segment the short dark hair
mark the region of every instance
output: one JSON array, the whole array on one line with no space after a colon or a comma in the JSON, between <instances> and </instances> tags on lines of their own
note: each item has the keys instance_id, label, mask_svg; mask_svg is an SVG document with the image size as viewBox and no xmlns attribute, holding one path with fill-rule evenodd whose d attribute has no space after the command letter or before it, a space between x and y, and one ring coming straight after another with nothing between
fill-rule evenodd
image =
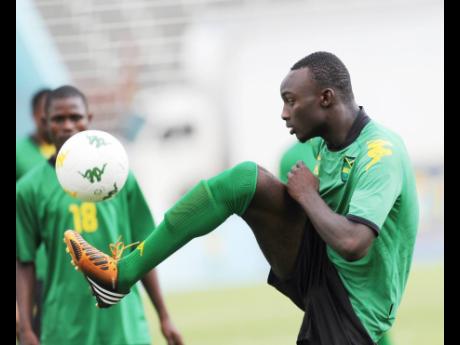
<instances>
[{"instance_id":1,"label":"short dark hair","mask_svg":"<svg viewBox=\"0 0 460 345\"><path fill-rule=\"evenodd\" d=\"M330 87L338 91L341 95L344 101L348 102L354 99L350 76L348 71L345 65L338 57L331 53L322 51L315 52L303 58L294 64L291 68L291 70L296 70L302 68L308 67L315 81L322 87Z\"/></svg>"},{"instance_id":2,"label":"short dark hair","mask_svg":"<svg viewBox=\"0 0 460 345\"><path fill-rule=\"evenodd\" d=\"M51 91L46 100L45 105L45 109L46 113L48 113L52 101L56 99L59 99L73 97L80 97L83 101L84 104L87 109L88 107L87 99L86 97L80 90L73 86L69 85L66 85L59 87Z\"/></svg>"},{"instance_id":3,"label":"short dark hair","mask_svg":"<svg viewBox=\"0 0 460 345\"><path fill-rule=\"evenodd\" d=\"M43 97L47 97L51 92L51 89L47 88L44 88L40 89L36 92L33 94L31 102L32 112L35 112L37 109L41 100Z\"/></svg>"}]
</instances>

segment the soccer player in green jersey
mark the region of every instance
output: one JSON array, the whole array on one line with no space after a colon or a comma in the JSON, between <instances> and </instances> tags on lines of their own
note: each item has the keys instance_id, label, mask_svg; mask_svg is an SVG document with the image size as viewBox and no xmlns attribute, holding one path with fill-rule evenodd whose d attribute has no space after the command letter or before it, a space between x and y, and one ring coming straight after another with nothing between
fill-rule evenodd
<instances>
[{"instance_id":1,"label":"soccer player in green jersey","mask_svg":"<svg viewBox=\"0 0 460 345\"><path fill-rule=\"evenodd\" d=\"M104 247L110 242L116 243L111 249L115 255L120 255L124 248L117 240L121 237L124 241L135 242L144 238L154 229L154 221L134 175L130 172L125 187L114 199L98 203L82 202L66 194L58 183L54 167L55 156L37 166L17 183L16 208L17 297L20 316L20 344L38 344L39 342L30 325L35 268L33 262L38 245L44 243L49 264L44 283L42 324L40 345L97 345L101 344L114 345L124 344L128 345L151 344L139 289L134 287L132 296L110 310L98 311L91 302L92 296L86 284L73 273L73 269L65 260L66 253L62 251L62 237L65 230L71 226L88 240ZM89 112L85 97L76 87L64 86L50 92L46 104L46 122L53 142L58 150L69 137L78 132L88 129L92 116ZM156 270L148 270L140 278L159 315L162 332L169 344L183 344L180 334L171 321L161 295Z\"/></svg>"},{"instance_id":2,"label":"soccer player in green jersey","mask_svg":"<svg viewBox=\"0 0 460 345\"><path fill-rule=\"evenodd\" d=\"M33 133L21 139L16 142L16 181L27 172L40 163L52 156L55 152L55 148L50 139L43 121L45 115L44 110L44 104L47 96L51 90L49 89L42 89L37 91L32 98L32 112L34 121L35 129Z\"/></svg>"},{"instance_id":3,"label":"soccer player in green jersey","mask_svg":"<svg viewBox=\"0 0 460 345\"><path fill-rule=\"evenodd\" d=\"M129 293L130 288L142 276L192 239L206 234L213 230L232 214L240 215L251 228L262 251L271 267L267 282L292 300L305 313L296 344L359 345L374 345L392 325L405 288L411 264L418 223L418 210L415 180L407 152L400 137L369 118L355 101L347 68L335 55L325 52L315 52L295 63L281 84L280 93L284 103L281 118L301 142L309 141L316 161L312 172L300 161L289 171L287 185L254 162L244 162L212 178L201 181L166 212L163 222L130 254L119 260L114 259L93 247L73 230L66 231L64 238L73 262L87 278L101 307L108 307ZM108 270L98 269L89 258L93 253L103 256L108 263ZM107 296L114 296L108 304Z\"/></svg>"},{"instance_id":4,"label":"soccer player in green jersey","mask_svg":"<svg viewBox=\"0 0 460 345\"><path fill-rule=\"evenodd\" d=\"M40 163L44 161L55 153L55 148L50 139L43 121L45 115L44 110L44 104L47 96L52 90L45 88L39 90L33 95L31 104L32 108L32 113L34 121L34 132L16 142L16 182L27 172ZM37 270L36 275L37 279L34 300L35 305L33 319L33 328L36 333L40 335L41 296L46 267L46 258L43 245L37 250L35 265ZM16 336L18 336L19 324L19 315L17 309L16 318Z\"/></svg>"},{"instance_id":5,"label":"soccer player in green jersey","mask_svg":"<svg viewBox=\"0 0 460 345\"><path fill-rule=\"evenodd\" d=\"M309 168L309 170L313 171L316 163L316 159L313 153L313 147L309 141L303 143L301 142L297 142L290 146L283 154L280 160L279 171L279 177L282 182L287 183L288 179L288 175L293 166L299 161L303 161L305 165ZM392 344L390 336L386 332L378 342L378 345L390 345Z\"/></svg>"}]
</instances>

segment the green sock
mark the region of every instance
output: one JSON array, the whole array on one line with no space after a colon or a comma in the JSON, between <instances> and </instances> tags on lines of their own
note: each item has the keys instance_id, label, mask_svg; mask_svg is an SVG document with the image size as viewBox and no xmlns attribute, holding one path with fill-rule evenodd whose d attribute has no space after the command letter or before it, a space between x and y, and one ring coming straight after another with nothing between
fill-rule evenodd
<instances>
[{"instance_id":1,"label":"green sock","mask_svg":"<svg viewBox=\"0 0 460 345\"><path fill-rule=\"evenodd\" d=\"M252 162L244 162L208 180L202 180L186 194L170 209L166 213L164 219L136 249L118 262L118 287L120 291L126 291L149 271L195 237L202 236L212 231L227 219L232 214L242 215L246 210L254 194L257 180L257 165Z\"/></svg>"},{"instance_id":2,"label":"green sock","mask_svg":"<svg viewBox=\"0 0 460 345\"><path fill-rule=\"evenodd\" d=\"M392 343L388 333L385 333L382 337L378 342L378 345L391 345Z\"/></svg>"}]
</instances>

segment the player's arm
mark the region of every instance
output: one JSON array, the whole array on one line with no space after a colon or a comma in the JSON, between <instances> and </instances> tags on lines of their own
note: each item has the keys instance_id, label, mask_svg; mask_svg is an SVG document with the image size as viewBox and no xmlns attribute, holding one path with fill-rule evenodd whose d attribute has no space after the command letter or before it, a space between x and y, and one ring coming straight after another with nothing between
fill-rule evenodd
<instances>
[{"instance_id":1,"label":"player's arm","mask_svg":"<svg viewBox=\"0 0 460 345\"><path fill-rule=\"evenodd\" d=\"M39 343L38 339L33 330L32 323L33 300L35 285L35 266L33 262L22 262L16 261L16 290L17 302L19 313L20 322L19 333L20 344L34 345Z\"/></svg>"},{"instance_id":2,"label":"player's arm","mask_svg":"<svg viewBox=\"0 0 460 345\"><path fill-rule=\"evenodd\" d=\"M35 199L29 188L27 190L27 177L22 177L16 185L16 295L19 312L19 330L20 344L39 344L38 337L34 334L32 326L32 314L34 302L35 282L35 267L34 260L36 256L36 249L41 241L37 229L39 229L36 214L37 204L33 202Z\"/></svg>"},{"instance_id":3,"label":"player's arm","mask_svg":"<svg viewBox=\"0 0 460 345\"><path fill-rule=\"evenodd\" d=\"M155 308L160 321L162 333L167 340L168 345L183 345L183 341L181 335L172 322L163 299L161 291L158 276L155 268L146 274L142 279L142 282Z\"/></svg>"},{"instance_id":4,"label":"player's arm","mask_svg":"<svg viewBox=\"0 0 460 345\"><path fill-rule=\"evenodd\" d=\"M367 225L349 220L345 217L334 212L330 208L324 201L319 194L319 184L317 179L304 164L303 162L298 162L288 175L288 181L287 186L289 194L300 204L316 230L323 240L345 259L351 261L357 260L365 256L376 235L375 231Z\"/></svg>"},{"instance_id":5,"label":"player's arm","mask_svg":"<svg viewBox=\"0 0 460 345\"><path fill-rule=\"evenodd\" d=\"M19 314L17 300L16 302L16 336L17 340L19 336Z\"/></svg>"}]
</instances>

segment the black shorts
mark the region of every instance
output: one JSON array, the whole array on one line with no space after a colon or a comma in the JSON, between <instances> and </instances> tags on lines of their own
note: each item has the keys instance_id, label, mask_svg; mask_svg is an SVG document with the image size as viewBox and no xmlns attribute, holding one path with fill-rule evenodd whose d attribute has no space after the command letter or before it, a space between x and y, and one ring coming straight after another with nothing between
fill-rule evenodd
<instances>
[{"instance_id":1,"label":"black shorts","mask_svg":"<svg viewBox=\"0 0 460 345\"><path fill-rule=\"evenodd\" d=\"M279 279L271 269L268 278L268 283L288 297L301 309L305 312L297 340L297 345L375 345L355 313L349 300L347 292L335 267L329 259L326 250L326 245L309 222L305 228L301 245L293 273L287 279Z\"/></svg>"}]
</instances>

